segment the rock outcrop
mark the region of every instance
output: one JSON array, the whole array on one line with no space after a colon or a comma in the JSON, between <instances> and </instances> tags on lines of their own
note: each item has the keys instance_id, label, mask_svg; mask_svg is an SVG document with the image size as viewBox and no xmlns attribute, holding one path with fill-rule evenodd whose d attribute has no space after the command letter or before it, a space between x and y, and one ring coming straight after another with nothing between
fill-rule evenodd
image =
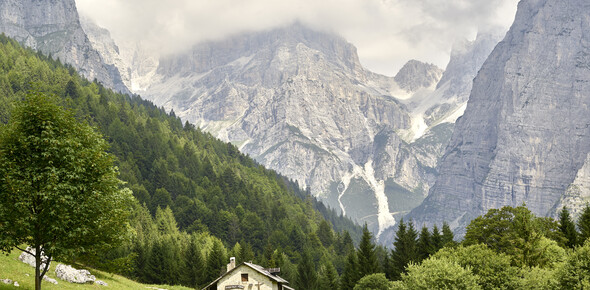
<instances>
[{"instance_id":1,"label":"rock outcrop","mask_svg":"<svg viewBox=\"0 0 590 290\"><path fill-rule=\"evenodd\" d=\"M157 53L146 48L140 43L135 43L131 41L125 41L116 43L108 30L99 26L91 19L81 14L80 21L81 25L89 40L93 49L98 52L105 64L116 67L120 73L121 79L125 86L137 94L141 94L150 83L152 78L155 74L158 64L158 58Z\"/></svg>"},{"instance_id":2,"label":"rock outcrop","mask_svg":"<svg viewBox=\"0 0 590 290\"><path fill-rule=\"evenodd\" d=\"M113 65L106 65L97 51L93 49L80 24L78 14L74 0L57 0L47 1L25 0L6 0L0 2L0 31L10 37L14 38L24 45L38 50L73 66L84 76L90 80L96 79L106 86L125 93L130 92L122 81L118 69Z\"/></svg>"},{"instance_id":3,"label":"rock outcrop","mask_svg":"<svg viewBox=\"0 0 590 290\"><path fill-rule=\"evenodd\" d=\"M36 262L35 257L36 251L35 249L31 247L27 247L26 250L28 252L23 252L20 254L18 259L24 263L25 263L33 267L36 267ZM44 269L48 260L48 257L43 253L45 252L41 252L41 264L39 268ZM49 265L48 270L51 264L51 261L49 261Z\"/></svg>"},{"instance_id":4,"label":"rock outcrop","mask_svg":"<svg viewBox=\"0 0 590 290\"><path fill-rule=\"evenodd\" d=\"M0 282L4 283L2 284L13 285L15 287L20 287L20 284L16 281L14 281L10 279L0 279Z\"/></svg>"},{"instance_id":5,"label":"rock outcrop","mask_svg":"<svg viewBox=\"0 0 590 290\"><path fill-rule=\"evenodd\" d=\"M78 270L69 265L62 264L58 264L55 270L55 273L58 279L66 281L70 283L74 283L83 284L88 283L92 284L96 281L96 277L87 270Z\"/></svg>"},{"instance_id":6,"label":"rock outcrop","mask_svg":"<svg viewBox=\"0 0 590 290\"><path fill-rule=\"evenodd\" d=\"M53 284L56 285L58 285L58 281L55 279L51 278L46 275L44 275L43 278L43 280Z\"/></svg>"},{"instance_id":7,"label":"rock outcrop","mask_svg":"<svg viewBox=\"0 0 590 290\"><path fill-rule=\"evenodd\" d=\"M439 168L440 175L426 200L408 216L420 224L432 225L447 220L451 226L459 231L474 218L492 208L498 208L505 205L517 206L525 203L536 215L553 216L562 204L572 202L578 203L588 197L587 162L590 149L590 2L579 0L523 0L519 4L515 21L503 41L499 43L486 61L475 79L465 114L457 122L455 131ZM574 186L580 189L576 198L564 198L564 194Z\"/></svg>"},{"instance_id":8,"label":"rock outcrop","mask_svg":"<svg viewBox=\"0 0 590 290\"><path fill-rule=\"evenodd\" d=\"M413 92L421 88L428 88L437 84L441 78L443 73L443 70L432 64L425 63L415 60L410 60L399 71L394 78L400 88Z\"/></svg>"}]
</instances>

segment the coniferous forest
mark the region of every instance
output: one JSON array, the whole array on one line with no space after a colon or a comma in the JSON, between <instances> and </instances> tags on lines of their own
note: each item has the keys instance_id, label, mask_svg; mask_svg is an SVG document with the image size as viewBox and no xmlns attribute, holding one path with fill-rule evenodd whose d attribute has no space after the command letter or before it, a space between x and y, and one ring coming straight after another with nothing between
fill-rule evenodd
<instances>
[{"instance_id":1,"label":"coniferous forest","mask_svg":"<svg viewBox=\"0 0 590 290\"><path fill-rule=\"evenodd\" d=\"M230 257L236 257L237 263L249 261L268 267L281 267L281 276L297 289L580 289L590 287L590 209L587 205L576 223L565 207L557 220L537 217L525 207L494 209L472 221L461 242L456 241L448 224L418 229L411 220L399 220L397 234L391 250L376 244L371 233L318 202L294 182L266 169L238 151L235 146L220 141L149 102L138 97L117 94L98 83L82 79L72 67L21 46L3 35L0 39L0 122L7 123L13 108L28 94L39 93L58 96L62 106L74 112L77 119L95 127L107 140L123 181L136 197L130 212L128 231L121 234L126 236L122 245L104 252L92 252L67 258L77 263L121 274L141 282L163 284L180 284L197 288L208 284L221 274Z\"/></svg>"}]
</instances>

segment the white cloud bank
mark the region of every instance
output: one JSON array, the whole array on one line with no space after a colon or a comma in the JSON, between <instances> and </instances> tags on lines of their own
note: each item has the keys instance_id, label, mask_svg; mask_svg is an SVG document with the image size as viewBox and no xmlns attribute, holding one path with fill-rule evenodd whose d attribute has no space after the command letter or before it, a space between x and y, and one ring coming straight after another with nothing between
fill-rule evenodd
<instances>
[{"instance_id":1,"label":"white cloud bank","mask_svg":"<svg viewBox=\"0 0 590 290\"><path fill-rule=\"evenodd\" d=\"M261 30L289 24L297 20L313 28L338 33L357 47L360 59L364 66L376 72L393 76L406 61L413 59L434 63L442 68L446 66L452 44L459 39L473 39L478 30L498 26L507 29L512 22L516 11L517 0L288 0L76 0L79 11L93 19L100 25L110 30L115 40L126 39L136 41L140 40L149 47L162 53L172 53L184 50L200 41L217 39L241 32Z\"/></svg>"}]
</instances>

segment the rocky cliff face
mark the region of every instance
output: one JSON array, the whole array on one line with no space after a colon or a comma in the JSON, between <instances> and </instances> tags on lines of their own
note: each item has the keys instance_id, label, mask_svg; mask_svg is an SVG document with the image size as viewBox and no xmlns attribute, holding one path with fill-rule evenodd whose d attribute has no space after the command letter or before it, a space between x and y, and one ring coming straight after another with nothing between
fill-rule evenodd
<instances>
[{"instance_id":1,"label":"rocky cliff face","mask_svg":"<svg viewBox=\"0 0 590 290\"><path fill-rule=\"evenodd\" d=\"M411 118L406 106L395 96L399 94L407 96L419 91L432 91L440 75L440 68L424 65L427 69L409 72L404 77L430 78L427 89L418 83L410 90L400 87L394 79L369 72L361 66L356 53L356 48L340 37L311 30L297 23L288 27L257 33L247 34L220 41L197 45L188 53L161 59L154 81L142 95L169 109L184 119L196 124L220 138L231 142L263 164L311 188L312 192L331 206L361 222L366 222L377 232L394 224L391 212L407 211L418 204L434 179L433 167L438 156L431 156L427 144L420 148L425 155L419 158L411 146L397 132L411 129Z\"/></svg>"},{"instance_id":2,"label":"rocky cliff face","mask_svg":"<svg viewBox=\"0 0 590 290\"><path fill-rule=\"evenodd\" d=\"M5 0L0 2L0 31L29 47L39 50L75 67L83 75L90 80L97 79L106 86L125 93L129 91L122 81L118 69L113 65L108 65L103 62L101 56L92 47L80 24L74 0L55 0L47 1L25 0Z\"/></svg>"},{"instance_id":3,"label":"rocky cliff face","mask_svg":"<svg viewBox=\"0 0 590 290\"><path fill-rule=\"evenodd\" d=\"M588 199L588 154L590 150L590 45L590 3L582 0L523 0L519 4L515 21L503 41L498 44L481 69L475 79L465 114L457 122L455 131L439 168L440 175L426 200L408 215L420 224L432 225L446 220L455 228L460 229L472 219L490 209L506 205L517 206L524 202L537 215L552 215L564 204L577 204Z\"/></svg>"},{"instance_id":4,"label":"rocky cliff face","mask_svg":"<svg viewBox=\"0 0 590 290\"><path fill-rule=\"evenodd\" d=\"M151 79L155 74L158 64L158 57L156 53L147 49L140 43L136 43L129 41L116 43L108 30L99 26L91 19L81 14L80 21L81 25L89 40L93 49L98 52L105 64L116 67L119 70L123 84L135 93L141 94L150 83Z\"/></svg>"}]
</instances>

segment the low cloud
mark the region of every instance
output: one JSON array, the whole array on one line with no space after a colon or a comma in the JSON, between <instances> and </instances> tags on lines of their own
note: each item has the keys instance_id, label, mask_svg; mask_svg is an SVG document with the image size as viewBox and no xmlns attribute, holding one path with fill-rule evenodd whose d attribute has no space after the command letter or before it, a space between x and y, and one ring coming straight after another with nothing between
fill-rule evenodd
<instances>
[{"instance_id":1,"label":"low cloud","mask_svg":"<svg viewBox=\"0 0 590 290\"><path fill-rule=\"evenodd\" d=\"M218 39L242 32L263 30L299 21L319 30L337 33L356 46L363 65L376 72L392 76L409 58L434 63L445 68L452 44L461 39L473 39L478 30L499 26L505 29L513 22L518 0L321 0L299 0L295 1L275 0L174 0L167 1L155 0L76 0L80 12L88 16L101 26L110 30L115 40L141 41L146 45L162 54L180 52L201 41Z\"/></svg>"}]
</instances>

